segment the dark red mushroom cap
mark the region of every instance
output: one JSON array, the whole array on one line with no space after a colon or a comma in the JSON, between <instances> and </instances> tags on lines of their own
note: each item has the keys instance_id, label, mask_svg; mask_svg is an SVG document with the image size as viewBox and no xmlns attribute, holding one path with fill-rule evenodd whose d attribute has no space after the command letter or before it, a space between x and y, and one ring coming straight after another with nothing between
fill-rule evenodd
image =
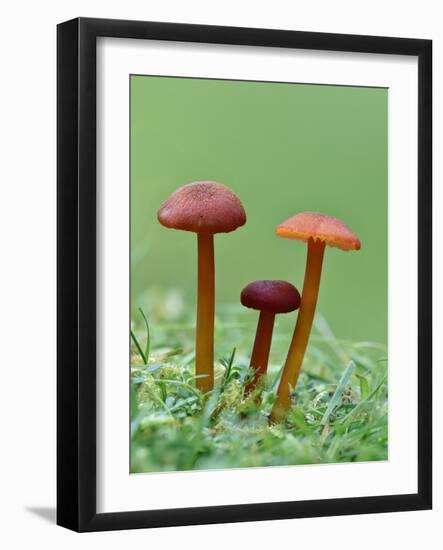
<instances>
[{"instance_id":1,"label":"dark red mushroom cap","mask_svg":"<svg viewBox=\"0 0 443 550\"><path fill-rule=\"evenodd\" d=\"M247 285L241 292L241 303L246 307L261 311L273 313L287 313L295 310L299 308L301 299L298 291L295 286L286 281L278 280L258 280Z\"/></svg>"},{"instance_id":2,"label":"dark red mushroom cap","mask_svg":"<svg viewBox=\"0 0 443 550\"><path fill-rule=\"evenodd\" d=\"M209 181L199 181L185 185L174 192L163 202L158 211L157 216L160 223L166 227L206 234L225 233L230 232L245 224L246 216L243 206L236 194L223 184Z\"/></svg>"}]
</instances>

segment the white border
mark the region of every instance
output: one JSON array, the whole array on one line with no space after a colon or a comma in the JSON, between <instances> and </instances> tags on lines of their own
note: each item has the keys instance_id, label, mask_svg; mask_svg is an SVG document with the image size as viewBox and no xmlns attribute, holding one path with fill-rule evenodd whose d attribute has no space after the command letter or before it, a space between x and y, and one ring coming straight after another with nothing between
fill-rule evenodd
<instances>
[{"instance_id":1,"label":"white border","mask_svg":"<svg viewBox=\"0 0 443 550\"><path fill-rule=\"evenodd\" d=\"M97 512L108 512L246 503L413 493L417 492L417 185L417 61L416 57L367 54L354 54L266 48L205 45L103 38L97 40L97 152L98 282L97 315L98 327L97 376ZM277 467L231 470L129 475L128 377L129 245L129 73L165 75L389 87L389 444L389 461L373 463Z\"/></svg>"}]
</instances>

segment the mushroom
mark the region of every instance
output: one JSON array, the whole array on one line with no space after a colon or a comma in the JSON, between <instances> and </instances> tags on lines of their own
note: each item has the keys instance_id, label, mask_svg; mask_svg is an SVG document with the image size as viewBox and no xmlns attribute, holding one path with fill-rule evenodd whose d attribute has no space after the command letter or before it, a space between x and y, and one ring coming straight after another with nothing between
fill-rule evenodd
<instances>
[{"instance_id":1,"label":"mushroom","mask_svg":"<svg viewBox=\"0 0 443 550\"><path fill-rule=\"evenodd\" d=\"M246 392L253 390L262 376L266 373L267 369L273 330L274 325L275 315L279 313L287 313L298 309L300 302L300 295L297 289L293 285L288 282L279 280L258 280L247 285L241 292L241 303L246 307L260 311L254 344L250 362L250 366L254 371L254 379L246 386Z\"/></svg>"},{"instance_id":2,"label":"mushroom","mask_svg":"<svg viewBox=\"0 0 443 550\"><path fill-rule=\"evenodd\" d=\"M290 390L295 388L300 371L311 330L317 302L324 251L326 245L346 251L351 250L359 250L361 246L360 240L342 221L333 217L314 212L304 212L291 217L282 223L276 228L276 233L279 237L306 241L308 249L304 282L300 308L293 336L287 356L277 393L277 399L271 413L271 421L278 421L283 419L290 406Z\"/></svg>"},{"instance_id":3,"label":"mushroom","mask_svg":"<svg viewBox=\"0 0 443 550\"><path fill-rule=\"evenodd\" d=\"M182 186L174 192L163 202L158 211L157 216L160 223L166 227L198 233L198 285L195 365L197 378L196 383L198 388L204 392L210 391L213 387L214 380L213 351L214 331L214 254L213 235L217 233L228 233L245 224L246 216L243 206L236 194L223 184L210 181L199 181Z\"/></svg>"}]
</instances>

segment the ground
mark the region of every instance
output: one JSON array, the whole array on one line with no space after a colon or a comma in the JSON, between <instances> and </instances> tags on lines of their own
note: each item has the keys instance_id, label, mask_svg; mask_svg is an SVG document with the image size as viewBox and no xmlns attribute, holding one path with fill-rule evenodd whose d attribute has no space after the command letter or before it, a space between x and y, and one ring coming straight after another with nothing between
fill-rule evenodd
<instances>
[{"instance_id":1,"label":"ground","mask_svg":"<svg viewBox=\"0 0 443 550\"><path fill-rule=\"evenodd\" d=\"M244 387L251 374L249 361L256 320L250 312L239 306L220 307L216 321L215 343L216 355L214 391L204 395L196 389L194 371L194 321L192 316L178 315L172 320L152 308L148 320L141 310L134 312L131 357L131 469L132 473L209 469L386 460L388 447L387 420L387 351L384 345L375 343L338 340L323 317L318 313L299 380L292 399L292 407L285 422L277 425L270 425L268 420L294 321L288 316L276 325L268 374L255 394L245 395Z\"/></svg>"}]
</instances>

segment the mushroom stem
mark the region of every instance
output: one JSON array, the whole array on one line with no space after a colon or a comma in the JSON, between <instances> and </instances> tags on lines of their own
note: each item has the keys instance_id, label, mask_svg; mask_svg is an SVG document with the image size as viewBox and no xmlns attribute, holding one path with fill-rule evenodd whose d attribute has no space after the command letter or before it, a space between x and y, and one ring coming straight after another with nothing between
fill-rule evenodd
<instances>
[{"instance_id":1,"label":"mushroom stem","mask_svg":"<svg viewBox=\"0 0 443 550\"><path fill-rule=\"evenodd\" d=\"M267 369L271 344L274 324L275 314L270 312L261 311L259 317L253 349L250 364L250 368L254 369L254 378L245 388L246 393L252 391L257 384L260 378L266 373Z\"/></svg>"},{"instance_id":2,"label":"mushroom stem","mask_svg":"<svg viewBox=\"0 0 443 550\"><path fill-rule=\"evenodd\" d=\"M320 241L314 241L311 237L308 241L308 248L304 283L299 312L293 336L287 356L277 393L277 399L271 413L271 422L277 422L283 419L290 407L291 399L291 390L295 389L310 335L317 302L325 244Z\"/></svg>"},{"instance_id":3,"label":"mushroom stem","mask_svg":"<svg viewBox=\"0 0 443 550\"><path fill-rule=\"evenodd\" d=\"M212 234L204 234L198 233L198 287L197 310L196 337L196 355L195 359L196 375L202 377L196 379L197 388L206 393L213 388L214 378L213 360L214 358L214 283L215 279L214 272L214 246Z\"/></svg>"}]
</instances>

